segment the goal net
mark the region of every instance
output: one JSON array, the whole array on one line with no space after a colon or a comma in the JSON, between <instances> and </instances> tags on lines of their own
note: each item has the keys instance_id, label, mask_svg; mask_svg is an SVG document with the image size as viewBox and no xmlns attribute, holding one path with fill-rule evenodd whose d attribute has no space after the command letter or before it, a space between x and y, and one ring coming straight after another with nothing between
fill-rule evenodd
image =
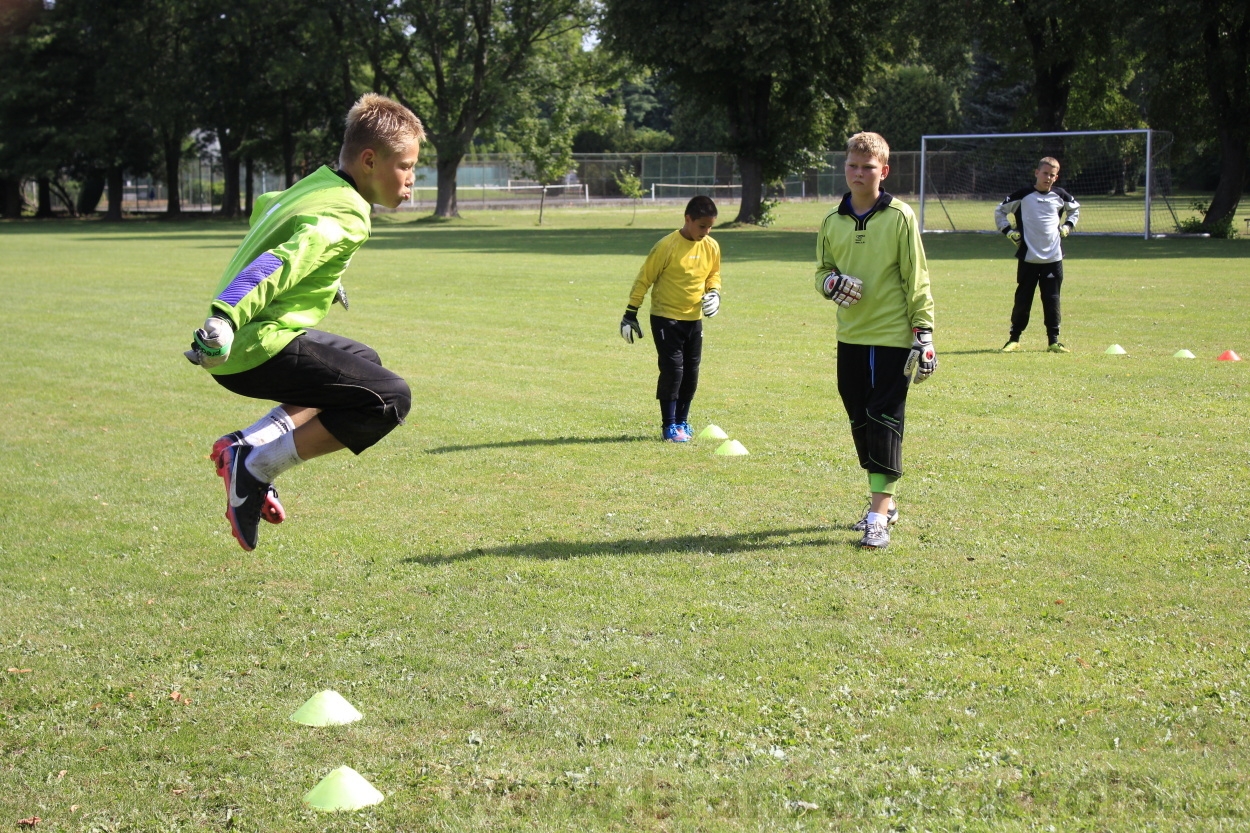
<instances>
[{"instance_id":1,"label":"goal net","mask_svg":"<svg viewBox=\"0 0 1250 833\"><path fill-rule=\"evenodd\" d=\"M1082 206L1076 233L1144 236L1177 231L1180 226L1171 202L1170 133L1151 130L1081 131L1054 133L955 135L925 135L922 140L919 218L923 232L995 232L994 209L1009 193L1034 184L1034 172L1043 156L1055 157L1060 163L1058 186L1072 194Z\"/></svg>"}]
</instances>

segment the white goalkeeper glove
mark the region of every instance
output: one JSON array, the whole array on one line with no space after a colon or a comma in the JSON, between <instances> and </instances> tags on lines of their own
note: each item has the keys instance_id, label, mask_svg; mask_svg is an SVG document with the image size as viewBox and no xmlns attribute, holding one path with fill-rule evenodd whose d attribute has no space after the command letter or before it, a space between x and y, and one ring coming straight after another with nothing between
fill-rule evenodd
<instances>
[{"instance_id":1,"label":"white goalkeeper glove","mask_svg":"<svg viewBox=\"0 0 1250 833\"><path fill-rule=\"evenodd\" d=\"M719 310L720 304L720 298L718 290L711 290L702 296L702 311L704 316L709 317L716 315Z\"/></svg>"},{"instance_id":2,"label":"white goalkeeper glove","mask_svg":"<svg viewBox=\"0 0 1250 833\"><path fill-rule=\"evenodd\" d=\"M845 308L854 305L862 298L863 285L860 279L834 270L825 278L822 289L824 297Z\"/></svg>"},{"instance_id":3,"label":"white goalkeeper glove","mask_svg":"<svg viewBox=\"0 0 1250 833\"><path fill-rule=\"evenodd\" d=\"M1021 232L1010 227L1006 227L1002 232L1011 243L1018 246L1022 240L1022 234Z\"/></svg>"},{"instance_id":4,"label":"white goalkeeper glove","mask_svg":"<svg viewBox=\"0 0 1250 833\"><path fill-rule=\"evenodd\" d=\"M627 306L627 309L620 322L620 335L626 342L632 344L636 340L642 340L642 329L637 318L637 307Z\"/></svg>"},{"instance_id":5,"label":"white goalkeeper glove","mask_svg":"<svg viewBox=\"0 0 1250 833\"><path fill-rule=\"evenodd\" d=\"M914 381L918 384L924 381L937 370L938 361L933 343L932 331L927 329L913 328L913 343L904 368L903 372L906 377L911 378L915 374Z\"/></svg>"},{"instance_id":6,"label":"white goalkeeper glove","mask_svg":"<svg viewBox=\"0 0 1250 833\"><path fill-rule=\"evenodd\" d=\"M1067 238L1072 228L1072 227L1066 223L1060 225L1059 230L1060 238Z\"/></svg>"},{"instance_id":7,"label":"white goalkeeper glove","mask_svg":"<svg viewBox=\"0 0 1250 833\"><path fill-rule=\"evenodd\" d=\"M191 348L183 353L189 361L207 369L222 365L228 360L235 333L232 323L227 319L215 316L206 319L203 327L195 331Z\"/></svg>"}]
</instances>

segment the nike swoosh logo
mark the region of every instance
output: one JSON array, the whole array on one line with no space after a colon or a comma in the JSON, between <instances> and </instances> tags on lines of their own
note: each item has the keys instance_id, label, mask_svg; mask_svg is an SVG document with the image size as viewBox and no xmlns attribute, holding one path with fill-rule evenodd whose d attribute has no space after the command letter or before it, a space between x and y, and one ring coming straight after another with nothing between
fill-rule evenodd
<instances>
[{"instance_id":1,"label":"nike swoosh logo","mask_svg":"<svg viewBox=\"0 0 1250 833\"><path fill-rule=\"evenodd\" d=\"M228 496L229 502L232 508L238 508L246 502L247 498L244 496L239 496L237 492L237 479L240 456L236 453L234 457L231 475L231 490Z\"/></svg>"}]
</instances>

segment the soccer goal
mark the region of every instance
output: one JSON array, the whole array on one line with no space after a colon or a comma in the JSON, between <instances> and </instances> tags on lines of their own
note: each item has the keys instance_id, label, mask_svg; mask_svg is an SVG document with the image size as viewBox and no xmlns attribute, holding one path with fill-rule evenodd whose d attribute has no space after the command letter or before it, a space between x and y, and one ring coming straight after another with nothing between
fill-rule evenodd
<instances>
[{"instance_id":1,"label":"soccer goal","mask_svg":"<svg viewBox=\"0 0 1250 833\"><path fill-rule=\"evenodd\" d=\"M699 184L677 183L652 183L650 187L652 200L665 199L689 199L695 196L707 196L717 199L735 200L741 198L741 184Z\"/></svg>"},{"instance_id":2,"label":"soccer goal","mask_svg":"<svg viewBox=\"0 0 1250 833\"><path fill-rule=\"evenodd\" d=\"M1072 194L1082 206L1076 233L1143 236L1180 230L1171 198L1172 188L1169 160L1172 135L1166 131L1147 130L999 134L931 135L922 136L919 215L922 232L994 232L994 207L1010 193L1034 182L1034 171L1043 156L1055 157L1060 163L1058 186Z\"/></svg>"}]
</instances>

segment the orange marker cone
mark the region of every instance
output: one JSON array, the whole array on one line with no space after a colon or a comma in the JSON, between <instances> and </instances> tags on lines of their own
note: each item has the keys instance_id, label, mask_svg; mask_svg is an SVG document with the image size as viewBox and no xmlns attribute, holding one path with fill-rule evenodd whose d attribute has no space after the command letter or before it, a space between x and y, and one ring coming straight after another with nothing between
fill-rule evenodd
<instances>
[{"instance_id":1,"label":"orange marker cone","mask_svg":"<svg viewBox=\"0 0 1250 833\"><path fill-rule=\"evenodd\" d=\"M1217 358L1218 361L1240 361L1241 359L1237 353L1230 349L1221 354Z\"/></svg>"}]
</instances>

